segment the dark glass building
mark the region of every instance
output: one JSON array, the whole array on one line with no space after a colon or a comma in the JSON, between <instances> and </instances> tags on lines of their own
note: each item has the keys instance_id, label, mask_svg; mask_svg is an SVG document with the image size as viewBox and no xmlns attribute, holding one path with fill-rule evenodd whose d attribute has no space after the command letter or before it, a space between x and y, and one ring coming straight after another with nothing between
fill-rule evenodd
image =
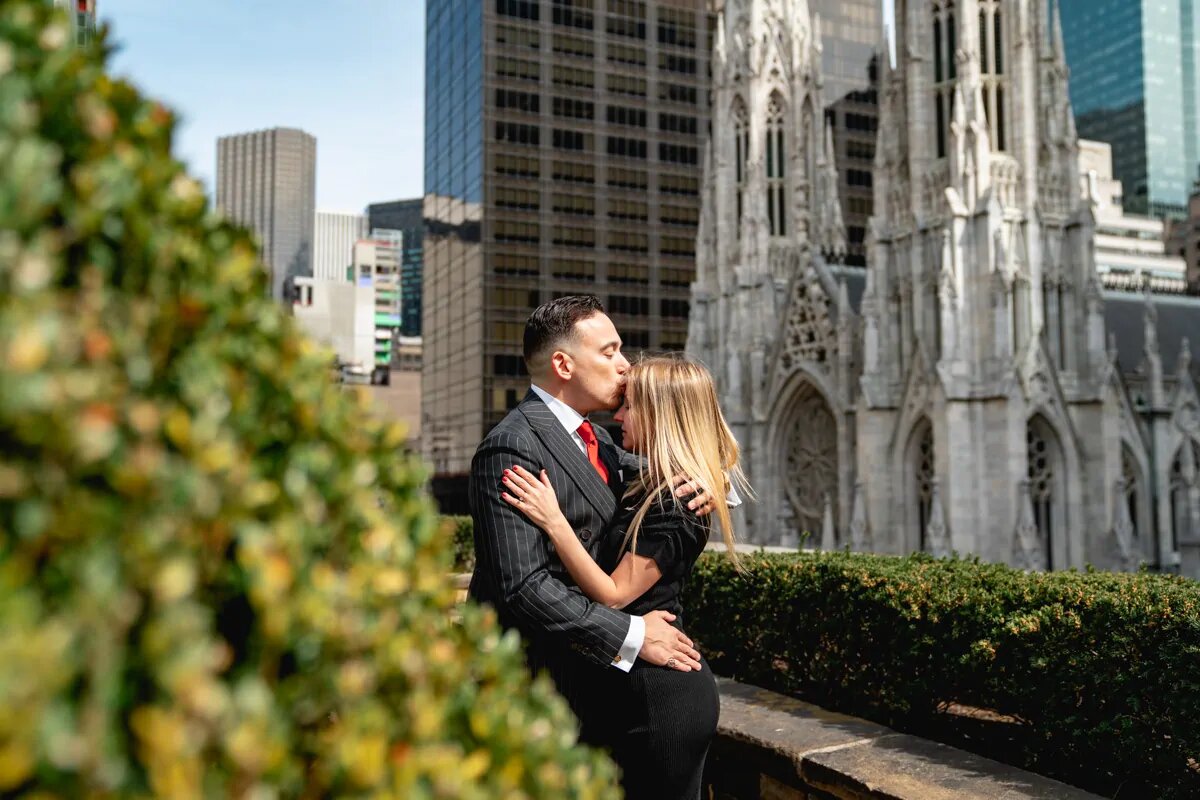
<instances>
[{"instance_id":1,"label":"dark glass building","mask_svg":"<svg viewBox=\"0 0 1200 800\"><path fill-rule=\"evenodd\" d=\"M1196 0L1059 0L1064 47L1070 72L1070 92L1080 137L1111 143L1115 176L1124 183L1124 209L1143 214L1183 216L1192 182L1197 173L1200 143L1196 119L1199 87L1196 74L1200 35L1195 18Z\"/></svg>"},{"instance_id":2,"label":"dark glass building","mask_svg":"<svg viewBox=\"0 0 1200 800\"><path fill-rule=\"evenodd\" d=\"M882 10L880 0L816 0L809 5L812 12L819 15L822 38L823 91L827 117L832 125L836 164L839 178L839 193L847 235L847 264L866 266L865 234L873 206L872 174L878 114L876 57L882 41Z\"/></svg>"},{"instance_id":3,"label":"dark glass building","mask_svg":"<svg viewBox=\"0 0 1200 800\"><path fill-rule=\"evenodd\" d=\"M401 269L401 336L421 336L424 225L423 220L423 199L412 199L372 204L367 206L368 230L397 230L403 233Z\"/></svg>"},{"instance_id":4,"label":"dark glass building","mask_svg":"<svg viewBox=\"0 0 1200 800\"><path fill-rule=\"evenodd\" d=\"M563 294L595 293L603 300L629 349L684 349L700 200L702 136L708 116L707 106L711 19L707 0L427 0L424 285L423 448L435 471L434 491L446 509L461 497L472 452L484 434L522 399L530 383L520 355L524 321L537 304Z\"/></svg>"}]
</instances>

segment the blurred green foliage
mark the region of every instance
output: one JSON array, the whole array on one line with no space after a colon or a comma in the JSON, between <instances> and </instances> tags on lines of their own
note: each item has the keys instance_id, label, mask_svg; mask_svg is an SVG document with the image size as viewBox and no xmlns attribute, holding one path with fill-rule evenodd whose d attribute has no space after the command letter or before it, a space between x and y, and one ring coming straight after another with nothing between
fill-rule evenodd
<instances>
[{"instance_id":1,"label":"blurred green foliage","mask_svg":"<svg viewBox=\"0 0 1200 800\"><path fill-rule=\"evenodd\" d=\"M719 674L807 698L824 706L871 718L905 730L925 731L949 702L986 709L1016 719L1016 758L1026 767L1111 796L1120 789L1122 797L1198 797L1200 786L1200 583L1177 577L1097 572L1027 573L1000 565L915 555L906 558L842 553L746 556L741 574L725 558L708 554L697 563L684 602L688 632Z\"/></svg>"},{"instance_id":2,"label":"blurred green foliage","mask_svg":"<svg viewBox=\"0 0 1200 800\"><path fill-rule=\"evenodd\" d=\"M614 797L614 768L603 756L576 745L576 722L547 681L527 678L515 636L501 634L491 613L469 605L453 622L454 593L446 578L454 556L422 487L424 470L402 447L403 431L373 422L362 399L328 381L328 355L313 348L269 299L253 240L211 212L201 189L170 155L173 114L105 73L106 45L72 49L66 19L42 0L0 0L0 795L50 797L278 797L371 796L401 798Z\"/></svg>"}]
</instances>

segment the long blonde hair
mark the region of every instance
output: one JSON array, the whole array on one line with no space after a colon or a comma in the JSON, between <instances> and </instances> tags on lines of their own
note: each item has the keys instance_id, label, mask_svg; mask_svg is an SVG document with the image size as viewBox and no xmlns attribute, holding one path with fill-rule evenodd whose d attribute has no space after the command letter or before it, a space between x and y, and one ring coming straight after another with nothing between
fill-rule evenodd
<instances>
[{"instance_id":1,"label":"long blonde hair","mask_svg":"<svg viewBox=\"0 0 1200 800\"><path fill-rule=\"evenodd\" d=\"M629 409L635 414L641 448L647 463L626 491L625 500L645 495L626 533L622 549L632 541L631 549L636 553L637 533L647 513L665 491L677 505L679 501L671 490L671 479L678 475L685 476L711 497L715 515L730 557L737 562L733 529L727 498L730 482L745 496L752 495L739 464L739 447L722 414L711 375L703 365L679 357L654 356L641 359L632 365L626 375L626 396Z\"/></svg>"}]
</instances>

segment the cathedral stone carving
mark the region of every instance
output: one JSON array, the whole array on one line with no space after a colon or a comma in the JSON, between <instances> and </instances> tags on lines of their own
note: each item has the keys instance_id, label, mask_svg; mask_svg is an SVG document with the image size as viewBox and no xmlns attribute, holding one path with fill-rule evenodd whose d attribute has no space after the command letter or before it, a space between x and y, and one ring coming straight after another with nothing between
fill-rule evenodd
<instances>
[{"instance_id":1,"label":"cathedral stone carving","mask_svg":"<svg viewBox=\"0 0 1200 800\"><path fill-rule=\"evenodd\" d=\"M1121 341L1105 349L1107 304L1095 263L1094 201L1083 188L1060 29L1052 0L907 0L897 4L895 64L884 42L878 59L879 132L873 169L874 213L867 232L867 269L842 266L846 235L840 212L832 137L823 115L819 22L804 0L725 0L714 36L711 139L707 148L688 351L711 367L760 502L746 504L743 537L761 543L798 542L890 552L960 553L1038 570L1096 566L1131 570L1144 560L1157 569L1200 574L1200 401L1186 342L1173 372L1164 368L1157 301L1147 288L1140 342L1118 359Z\"/></svg>"}]
</instances>

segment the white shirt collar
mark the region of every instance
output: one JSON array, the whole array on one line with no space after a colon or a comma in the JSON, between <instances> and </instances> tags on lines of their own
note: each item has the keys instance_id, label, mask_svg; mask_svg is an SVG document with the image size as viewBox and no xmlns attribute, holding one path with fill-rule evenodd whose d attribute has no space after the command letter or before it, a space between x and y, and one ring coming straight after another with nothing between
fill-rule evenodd
<instances>
[{"instance_id":1,"label":"white shirt collar","mask_svg":"<svg viewBox=\"0 0 1200 800\"><path fill-rule=\"evenodd\" d=\"M586 418L562 401L552 396L539 386L531 383L531 388L547 406L567 432L569 434L576 434L580 425Z\"/></svg>"}]
</instances>

